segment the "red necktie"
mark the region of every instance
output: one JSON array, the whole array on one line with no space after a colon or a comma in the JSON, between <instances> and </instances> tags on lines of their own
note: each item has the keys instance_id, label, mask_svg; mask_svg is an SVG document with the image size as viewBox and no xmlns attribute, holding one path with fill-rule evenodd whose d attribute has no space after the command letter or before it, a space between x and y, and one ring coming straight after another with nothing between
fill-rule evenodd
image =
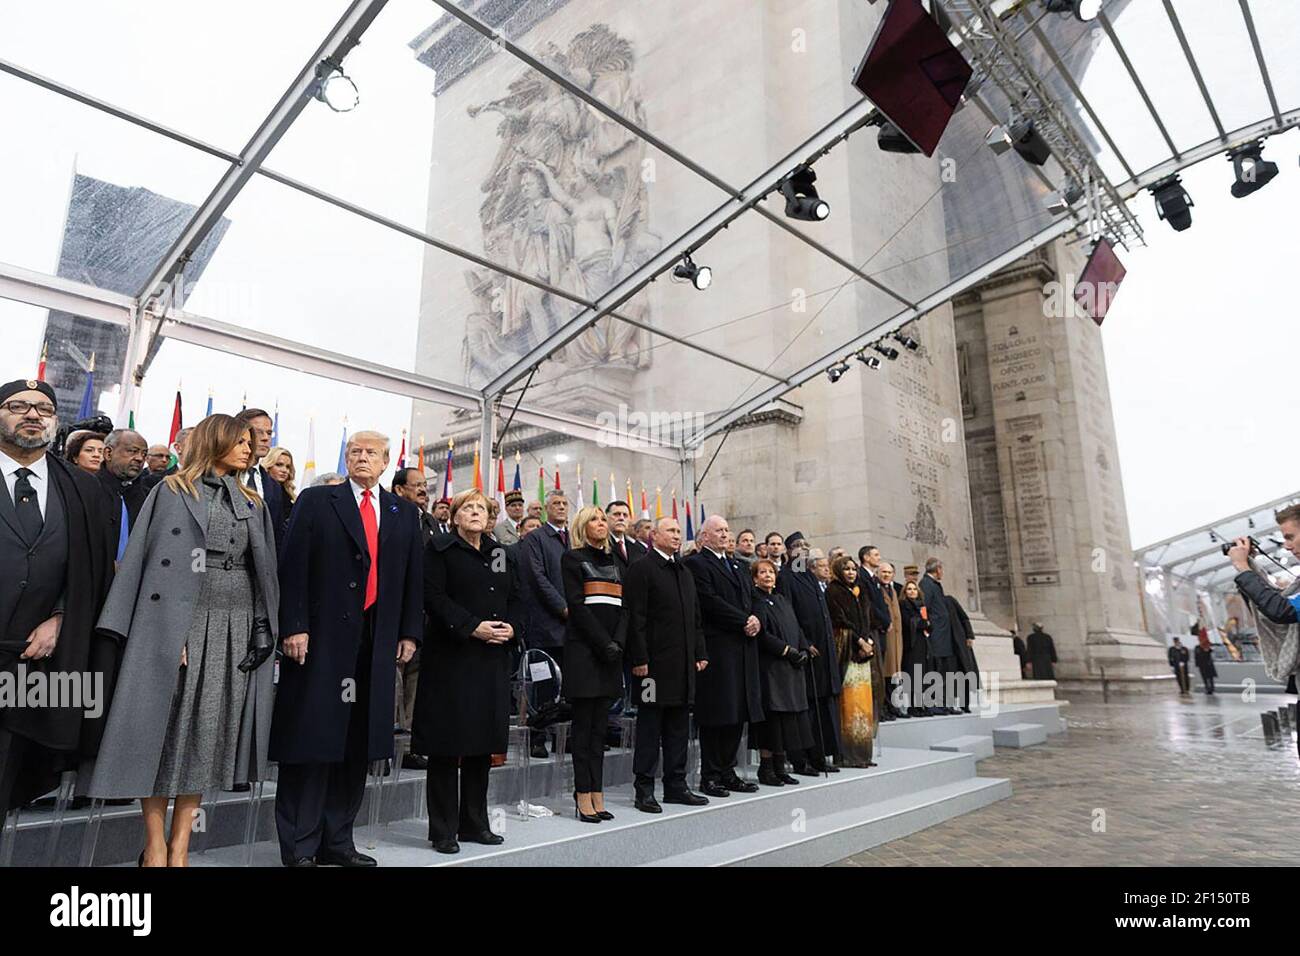
<instances>
[{"instance_id":1,"label":"red necktie","mask_svg":"<svg viewBox=\"0 0 1300 956\"><path fill-rule=\"evenodd\" d=\"M619 544L620 550L624 563L626 563L628 559L628 553L626 547L625 540L620 538Z\"/></svg>"},{"instance_id":2,"label":"red necktie","mask_svg":"<svg viewBox=\"0 0 1300 956\"><path fill-rule=\"evenodd\" d=\"M372 491L366 488L363 493L359 509L370 559L363 610L367 610L375 603L377 595L378 533L376 513L371 503Z\"/></svg>"}]
</instances>

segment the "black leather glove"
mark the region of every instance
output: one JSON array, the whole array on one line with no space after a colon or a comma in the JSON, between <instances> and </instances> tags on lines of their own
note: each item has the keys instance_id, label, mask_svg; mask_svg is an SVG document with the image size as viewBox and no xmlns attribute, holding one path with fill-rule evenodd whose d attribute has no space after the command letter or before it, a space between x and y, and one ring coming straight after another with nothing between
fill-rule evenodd
<instances>
[{"instance_id":1,"label":"black leather glove","mask_svg":"<svg viewBox=\"0 0 1300 956\"><path fill-rule=\"evenodd\" d=\"M808 655L805 651L799 650L800 651L790 650L785 656L789 663L796 668L802 667L808 662Z\"/></svg>"},{"instance_id":2,"label":"black leather glove","mask_svg":"<svg viewBox=\"0 0 1300 956\"><path fill-rule=\"evenodd\" d=\"M603 647L601 652L603 659L606 663L614 663L620 661L623 655L622 648L616 643L611 641Z\"/></svg>"},{"instance_id":3,"label":"black leather glove","mask_svg":"<svg viewBox=\"0 0 1300 956\"><path fill-rule=\"evenodd\" d=\"M267 661L271 656L274 650L275 642L269 623L266 619L255 619L247 653L237 668L242 672L247 673L251 672Z\"/></svg>"}]
</instances>

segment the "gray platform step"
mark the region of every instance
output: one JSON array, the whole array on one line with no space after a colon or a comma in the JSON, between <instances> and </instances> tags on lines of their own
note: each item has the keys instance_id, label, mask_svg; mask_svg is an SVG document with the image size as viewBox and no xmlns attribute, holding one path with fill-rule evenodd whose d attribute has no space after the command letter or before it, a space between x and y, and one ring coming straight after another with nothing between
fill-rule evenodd
<instances>
[{"instance_id":1,"label":"gray platform step","mask_svg":"<svg viewBox=\"0 0 1300 956\"><path fill-rule=\"evenodd\" d=\"M1037 704L1006 704L983 712L977 711L969 715L955 715L901 719L882 724L878 732L885 748L898 747L928 750L933 744L963 736L992 736L994 729L1022 723L1041 724L1049 734L1065 732L1065 723L1060 714L1065 701Z\"/></svg>"},{"instance_id":2,"label":"gray platform step","mask_svg":"<svg viewBox=\"0 0 1300 956\"><path fill-rule=\"evenodd\" d=\"M994 778L974 778L943 785L864 807L850 809L808 820L803 830L797 832L791 825L653 861L652 866L821 866L913 833L1011 796L1011 786L1009 780Z\"/></svg>"},{"instance_id":3,"label":"gray platform step","mask_svg":"<svg viewBox=\"0 0 1300 956\"><path fill-rule=\"evenodd\" d=\"M491 807L494 828L507 839L498 848L464 844L459 855L439 856L430 849L426 821L406 820L385 827L377 834L369 828L358 828L357 845L378 858L382 866L623 866L648 864L708 847L716 847L775 831L797 836L790 828L800 820L806 828L788 849L765 847L763 851L789 853L789 860L827 856L835 842L824 839L831 833L861 830L838 856L916 830L1009 794L1009 786L995 780L990 787L976 777L973 755L887 748L878 758L880 766L869 770L844 769L840 774L801 779L801 785L778 788L763 787L755 794L736 794L697 808L665 804L662 815L643 814L633 809L631 787L606 787L606 806L617 818L602 824L584 824L572 818L572 802L551 804L559 815L524 822L505 807ZM215 850L191 861L192 865L243 865L242 851L231 848ZM279 865L275 845L266 842L254 847L254 865ZM732 854L738 860L747 852L743 847Z\"/></svg>"},{"instance_id":4,"label":"gray platform step","mask_svg":"<svg viewBox=\"0 0 1300 956\"><path fill-rule=\"evenodd\" d=\"M996 746L1016 748L1022 748L1046 742L1047 736L1047 728L1041 724L1029 723L1018 723L1003 727L994 728L992 732L992 739Z\"/></svg>"},{"instance_id":5,"label":"gray platform step","mask_svg":"<svg viewBox=\"0 0 1300 956\"><path fill-rule=\"evenodd\" d=\"M931 745L930 749L935 751L970 753L974 755L976 761L993 756L994 752L994 742L992 736L982 735L964 735L945 741L941 741Z\"/></svg>"}]
</instances>

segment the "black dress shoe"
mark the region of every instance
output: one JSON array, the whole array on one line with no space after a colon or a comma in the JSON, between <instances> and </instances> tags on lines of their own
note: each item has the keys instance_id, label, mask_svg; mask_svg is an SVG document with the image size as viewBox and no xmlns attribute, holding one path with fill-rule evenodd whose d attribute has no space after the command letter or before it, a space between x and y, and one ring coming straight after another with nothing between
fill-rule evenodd
<instances>
[{"instance_id":1,"label":"black dress shoe","mask_svg":"<svg viewBox=\"0 0 1300 956\"><path fill-rule=\"evenodd\" d=\"M532 743L530 750L530 757L534 759L544 759L549 756L546 745L544 741L536 741Z\"/></svg>"},{"instance_id":2,"label":"black dress shoe","mask_svg":"<svg viewBox=\"0 0 1300 956\"><path fill-rule=\"evenodd\" d=\"M638 811L655 814L662 813L663 809L657 800L652 796L637 796L634 800L634 806Z\"/></svg>"},{"instance_id":3,"label":"black dress shoe","mask_svg":"<svg viewBox=\"0 0 1300 956\"><path fill-rule=\"evenodd\" d=\"M758 775L758 780L759 784L767 786L780 787L785 785L780 775L768 768L760 768Z\"/></svg>"},{"instance_id":4,"label":"black dress shoe","mask_svg":"<svg viewBox=\"0 0 1300 956\"><path fill-rule=\"evenodd\" d=\"M466 842L492 846L499 845L504 843L504 837L489 830L485 830L474 834L465 834L463 833L458 835L461 842Z\"/></svg>"},{"instance_id":5,"label":"black dress shoe","mask_svg":"<svg viewBox=\"0 0 1300 956\"><path fill-rule=\"evenodd\" d=\"M898 719L908 719L914 715L907 710L900 710L895 711L895 717Z\"/></svg>"},{"instance_id":6,"label":"black dress shoe","mask_svg":"<svg viewBox=\"0 0 1300 956\"><path fill-rule=\"evenodd\" d=\"M351 868L366 867L374 867L378 865L376 859L354 849L346 851L318 853L316 859L317 865L334 865Z\"/></svg>"},{"instance_id":7,"label":"black dress shoe","mask_svg":"<svg viewBox=\"0 0 1300 956\"><path fill-rule=\"evenodd\" d=\"M401 763L403 769L416 770L428 770L428 762L427 757L417 754L409 753L403 756Z\"/></svg>"},{"instance_id":8,"label":"black dress shoe","mask_svg":"<svg viewBox=\"0 0 1300 956\"><path fill-rule=\"evenodd\" d=\"M793 772L798 775L803 776L815 777L820 775L820 772L816 769L809 765L803 764L805 765L798 765L793 768Z\"/></svg>"},{"instance_id":9,"label":"black dress shoe","mask_svg":"<svg viewBox=\"0 0 1300 956\"><path fill-rule=\"evenodd\" d=\"M684 805L691 806L701 806L706 805L710 802L706 797L688 790L671 794L665 793L663 803ZM723 795L730 795L728 791L722 790Z\"/></svg>"},{"instance_id":10,"label":"black dress shoe","mask_svg":"<svg viewBox=\"0 0 1300 956\"><path fill-rule=\"evenodd\" d=\"M729 797L732 793L720 784L712 781L707 781L701 784L700 792L705 795L715 797ZM668 797L665 797L666 802Z\"/></svg>"},{"instance_id":11,"label":"black dress shoe","mask_svg":"<svg viewBox=\"0 0 1300 956\"><path fill-rule=\"evenodd\" d=\"M302 857L283 862L284 867L295 868L316 867L316 860L310 857ZM143 865L141 857L141 865Z\"/></svg>"},{"instance_id":12,"label":"black dress shoe","mask_svg":"<svg viewBox=\"0 0 1300 956\"><path fill-rule=\"evenodd\" d=\"M739 777L733 777L723 782L723 786L732 792L751 793L759 791L758 785L752 782L740 779Z\"/></svg>"},{"instance_id":13,"label":"black dress shoe","mask_svg":"<svg viewBox=\"0 0 1300 956\"><path fill-rule=\"evenodd\" d=\"M778 775L782 782L787 785L798 785L802 782L783 771L783 772Z\"/></svg>"},{"instance_id":14,"label":"black dress shoe","mask_svg":"<svg viewBox=\"0 0 1300 956\"><path fill-rule=\"evenodd\" d=\"M459 853L460 849L458 842L455 839L450 838L433 842L433 848L436 852L444 854L454 854Z\"/></svg>"}]
</instances>

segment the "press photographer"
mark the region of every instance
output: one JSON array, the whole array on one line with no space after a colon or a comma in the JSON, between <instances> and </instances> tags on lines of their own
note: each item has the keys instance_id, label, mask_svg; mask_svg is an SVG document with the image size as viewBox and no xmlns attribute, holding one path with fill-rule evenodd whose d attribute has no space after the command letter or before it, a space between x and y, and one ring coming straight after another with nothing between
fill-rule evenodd
<instances>
[{"instance_id":1,"label":"press photographer","mask_svg":"<svg viewBox=\"0 0 1300 956\"><path fill-rule=\"evenodd\" d=\"M1252 563L1252 558L1259 560L1263 555L1253 538L1241 537L1226 547L1226 553L1237 573L1234 583L1243 596L1265 617L1275 623L1284 625L1300 623L1297 607L1300 603L1300 577L1284 590L1279 590L1270 583L1266 576L1258 571ZM1291 505L1276 512L1274 516L1282 535L1284 548L1300 561L1300 505Z\"/></svg>"}]
</instances>

